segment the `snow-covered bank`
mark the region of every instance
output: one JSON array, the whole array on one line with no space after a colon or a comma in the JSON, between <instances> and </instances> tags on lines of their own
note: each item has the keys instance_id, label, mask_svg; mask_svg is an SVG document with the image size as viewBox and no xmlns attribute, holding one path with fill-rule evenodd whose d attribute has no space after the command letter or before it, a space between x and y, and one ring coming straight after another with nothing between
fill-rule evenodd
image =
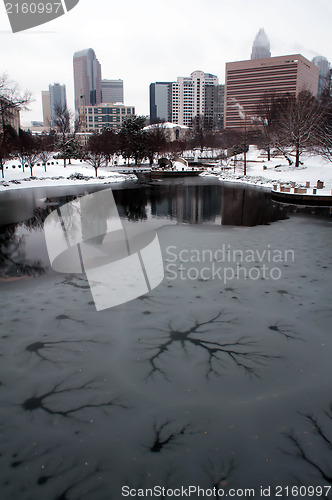
<instances>
[{"instance_id":1,"label":"snow-covered bank","mask_svg":"<svg viewBox=\"0 0 332 500\"><path fill-rule=\"evenodd\" d=\"M241 183L271 188L276 184L280 186L281 184L290 185L295 182L295 187L305 187L306 183L310 182L310 188L315 188L318 180L323 182L324 188L319 190L319 195L331 195L332 185L332 163L317 155L302 155L300 160L304 163L298 168L293 165L289 166L284 156L275 156L268 162L266 153L251 146L247 155L247 175L243 176L243 155L238 155L234 167L234 157L228 161L216 162L216 166L208 169L201 176L213 176L223 181ZM0 180L0 193L7 190L31 187L61 186L87 184L105 184L137 179L134 174L123 174L119 171L128 169L121 159L118 167L111 166L99 169L97 179L94 170L88 163L75 160L64 168L63 160L51 160L51 164L47 166L47 173L42 166L35 166L33 170L33 177L30 177L30 169L22 171L17 160L8 161L5 165L5 178ZM213 161L217 157L218 150L213 151L204 151L204 157L209 158ZM185 152L184 157L188 154L199 162L200 159L196 151ZM128 168L134 168L133 164Z\"/></svg>"},{"instance_id":2,"label":"snow-covered bank","mask_svg":"<svg viewBox=\"0 0 332 500\"><path fill-rule=\"evenodd\" d=\"M300 160L304 163L298 168L293 165L289 166L286 159L282 156L277 156L268 161L266 154L251 146L247 156L247 175L243 177L243 155L238 155L235 167L233 159L226 167L217 166L212 169L210 168L201 175L215 176L223 181L244 183L272 188L275 184L279 185L281 184L290 185L293 181L296 187L305 187L306 183L310 182L310 188L315 188L318 180L324 182L324 188L319 190L319 194L324 195L331 194L332 184L332 163L317 155L302 155Z\"/></svg>"},{"instance_id":3,"label":"snow-covered bank","mask_svg":"<svg viewBox=\"0 0 332 500\"><path fill-rule=\"evenodd\" d=\"M87 164L78 160L74 160L64 168L64 164L63 160L51 160L46 172L42 165L33 167L33 177L30 176L30 169L26 168L24 172L19 167L19 162L16 160L11 160L5 164L5 178L0 180L0 192L16 189L30 188L34 187L59 186L86 184L105 184L130 180L135 180L138 178L133 174L120 174L115 167L100 168L98 171L98 177L96 177L94 168Z\"/></svg>"}]
</instances>

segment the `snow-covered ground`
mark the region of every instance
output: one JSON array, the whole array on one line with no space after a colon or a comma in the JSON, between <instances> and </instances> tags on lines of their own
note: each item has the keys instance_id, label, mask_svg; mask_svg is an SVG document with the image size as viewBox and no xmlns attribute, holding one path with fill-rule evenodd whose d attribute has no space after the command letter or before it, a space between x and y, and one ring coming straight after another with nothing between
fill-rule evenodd
<instances>
[{"instance_id":1,"label":"snow-covered ground","mask_svg":"<svg viewBox=\"0 0 332 500\"><path fill-rule=\"evenodd\" d=\"M315 188L318 180L323 181L325 187L319 190L319 194L331 194L332 184L332 163L317 155L309 155L303 154L300 159L304 164L297 168L293 165L289 166L287 160L282 156L277 156L268 161L266 153L258 150L254 147L250 147L247 157L247 175L243 177L243 155L238 155L235 170L233 158L228 164L226 169L223 161L224 167L217 166L212 169L210 167L207 172L201 175L212 175L217 176L220 180L253 184L272 188L274 184L288 184L295 182L296 187L305 187L307 182L310 182L310 188Z\"/></svg>"},{"instance_id":2,"label":"snow-covered ground","mask_svg":"<svg viewBox=\"0 0 332 500\"><path fill-rule=\"evenodd\" d=\"M50 164L46 168L46 173L42 165L33 167L33 177L31 178L29 168L25 168L24 173L19 166L19 160L11 160L5 163L5 177L0 182L0 192L11 189L20 189L29 187L48 186L64 186L72 184L101 184L117 182L121 182L125 180L135 180L138 178L133 174L122 174L116 171L118 169L112 166L98 169L98 178L95 177L95 171L93 167L86 163L78 160L72 160L64 169L64 161L51 159ZM121 169L126 169L125 165L121 165Z\"/></svg>"},{"instance_id":3,"label":"snow-covered ground","mask_svg":"<svg viewBox=\"0 0 332 500\"><path fill-rule=\"evenodd\" d=\"M222 181L246 183L271 188L275 185L295 183L295 187L305 187L308 181L311 188L315 188L318 180L323 181L325 187L319 190L319 194L331 194L332 186L332 163L317 155L302 155L300 160L304 163L298 168L289 165L286 159L282 156L277 156L267 161L267 154L251 146L247 156L247 175L243 177L243 155L238 155L235 167L233 158L221 164L216 162L216 166L208 169L201 175L208 176L215 176ZM118 167L111 166L98 169L98 178L96 178L94 169L89 164L74 159L65 169L63 160L51 160L52 164L47 167L47 173L42 166L35 166L33 170L33 178L30 177L30 170L18 168L19 162L15 160L8 161L5 166L5 178L0 181L0 191L30 187L78 184L101 184L119 182L126 180L136 180L136 176L132 174L122 174L117 171L127 169L120 158ZM203 157L215 158L217 151L205 151ZM194 157L199 161L200 152L188 152L184 156Z\"/></svg>"}]
</instances>

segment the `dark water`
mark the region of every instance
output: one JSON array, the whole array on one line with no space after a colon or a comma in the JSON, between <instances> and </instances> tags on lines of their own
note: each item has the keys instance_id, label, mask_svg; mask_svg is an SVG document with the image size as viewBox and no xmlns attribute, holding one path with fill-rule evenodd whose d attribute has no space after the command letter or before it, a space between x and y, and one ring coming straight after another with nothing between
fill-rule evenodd
<instances>
[{"instance_id":1,"label":"dark water","mask_svg":"<svg viewBox=\"0 0 332 500\"><path fill-rule=\"evenodd\" d=\"M0 385L1 397L0 430L0 497L6 499L121 499L129 492L145 498L159 498L161 487L176 495L184 487L183 497L200 498L207 496L262 497L261 487L270 497L291 496L331 498L332 464L331 261L331 220L328 210L298 209L272 203L267 192L194 181L133 187L120 185L113 193L120 216L140 224L157 219L168 224L158 230L165 271L164 281L148 294L120 306L96 312L86 276L54 273L49 267L42 222L51 211L84 192L29 191L18 201L8 193L2 201L1 264L2 277L35 277L0 283L2 311L0 325Z\"/></svg>"}]
</instances>

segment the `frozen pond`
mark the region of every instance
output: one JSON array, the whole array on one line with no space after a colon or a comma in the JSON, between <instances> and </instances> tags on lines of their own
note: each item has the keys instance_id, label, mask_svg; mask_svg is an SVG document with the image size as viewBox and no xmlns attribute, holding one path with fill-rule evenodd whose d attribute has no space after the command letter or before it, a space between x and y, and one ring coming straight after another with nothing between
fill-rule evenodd
<instances>
[{"instance_id":1,"label":"frozen pond","mask_svg":"<svg viewBox=\"0 0 332 500\"><path fill-rule=\"evenodd\" d=\"M120 216L138 224L160 220L159 238L166 276L160 285L146 295L119 306L97 312L85 274L59 274L49 268L42 221L51 211L74 198L65 192L31 190L17 203L10 192L0 199L1 211L7 206L1 234L1 277L0 383L1 399L0 426L0 497L6 500L78 499L105 500L136 496L157 498L163 487L175 496L181 486L195 499L204 496L193 488L202 488L206 496L254 496L244 489L255 489L255 497L270 496L332 497L332 393L331 290L332 286L331 219L327 210L292 210L272 203L266 191L222 186L213 182L192 181L139 186L120 186L113 192ZM157 487L152 494L144 489ZM78 187L74 195L84 193Z\"/></svg>"}]
</instances>

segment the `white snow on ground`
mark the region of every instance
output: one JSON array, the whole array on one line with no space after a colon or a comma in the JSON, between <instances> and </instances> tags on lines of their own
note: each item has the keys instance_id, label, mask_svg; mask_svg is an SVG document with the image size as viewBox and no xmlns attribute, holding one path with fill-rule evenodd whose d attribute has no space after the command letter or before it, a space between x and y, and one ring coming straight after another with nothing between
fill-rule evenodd
<instances>
[{"instance_id":1,"label":"white snow on ground","mask_svg":"<svg viewBox=\"0 0 332 500\"><path fill-rule=\"evenodd\" d=\"M282 156L277 156L268 161L266 153L262 152L251 146L247 155L247 175L243 177L243 155L238 155L235 170L233 158L226 166L226 162L222 162L222 166L218 165L212 169L207 169L207 173L201 175L214 175L223 181L239 182L268 187L272 188L274 184L287 184L295 181L296 187L305 187L306 182L310 182L310 188L315 188L318 180L324 181L324 188L319 190L319 194L331 194L332 184L332 163L317 155L313 155L303 154L300 159L303 164L299 167L289 166L287 160Z\"/></svg>"},{"instance_id":2,"label":"white snow on ground","mask_svg":"<svg viewBox=\"0 0 332 500\"><path fill-rule=\"evenodd\" d=\"M5 165L5 178L0 180L0 192L12 189L20 189L29 187L48 186L64 186L72 184L78 185L81 184L101 184L117 182L121 182L125 180L135 180L138 178L133 174L122 174L116 171L117 167L98 168L98 176L96 179L94 168L88 164L77 160L72 160L64 169L64 161L51 159L50 162L54 164L48 165L46 173L42 165L33 167L33 177L31 178L29 168L25 168L24 173L19 166L19 160L13 160L7 161ZM120 167L122 171L127 168L124 165ZM76 173L80 178L67 178L71 176L76 177Z\"/></svg>"},{"instance_id":3,"label":"white snow on ground","mask_svg":"<svg viewBox=\"0 0 332 500\"><path fill-rule=\"evenodd\" d=\"M281 154L267 161L267 154L252 145L247 154L247 175L243 177L243 155L238 155L235 168L233 158L226 161L217 162L215 167L207 169L202 176L215 176L222 181L245 183L272 188L274 184L289 184L295 182L295 187L305 187L306 182L310 182L310 188L315 188L318 180L324 181L324 188L317 192L322 195L331 194L332 186L332 163L317 155L302 154L301 160L304 164L299 167L289 166L286 159ZM18 166L20 161L10 160L5 165L5 178L0 181L0 191L30 187L78 184L102 184L127 180L136 180L136 176L132 174L120 174L117 169L125 171L126 167L119 157L119 167L110 166L98 169L98 178L96 178L94 169L86 163L75 160L64 168L64 160L49 160L55 164L47 166L47 173L42 166L35 166L33 170L33 178L30 177L30 169L25 169L25 173ZM203 157L208 157L212 160L216 158L218 150L203 151ZM199 161L201 153L199 150L186 152L185 157L194 157ZM81 179L67 178L75 174L85 176ZM131 163L130 168L135 167Z\"/></svg>"}]
</instances>

